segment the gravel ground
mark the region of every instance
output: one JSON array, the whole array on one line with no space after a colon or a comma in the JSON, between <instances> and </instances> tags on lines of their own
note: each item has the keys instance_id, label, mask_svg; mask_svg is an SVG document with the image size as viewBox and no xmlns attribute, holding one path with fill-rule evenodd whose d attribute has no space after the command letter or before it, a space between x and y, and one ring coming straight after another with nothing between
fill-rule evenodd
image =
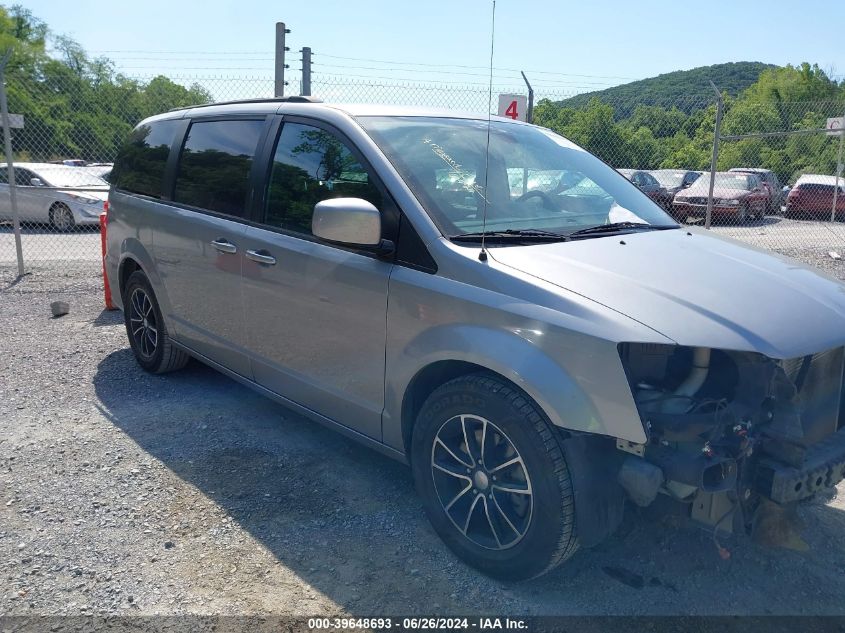
<instances>
[{"instance_id":1,"label":"gravel ground","mask_svg":"<svg viewBox=\"0 0 845 633\"><path fill-rule=\"evenodd\" d=\"M800 507L810 552L764 549L738 537L726 543L734 555L727 562L719 557L710 534L691 527L656 522L632 511L617 534L597 548L580 552L564 566L539 580L513 585L492 581L465 567L450 554L428 526L407 468L313 423L195 362L180 372L157 378L136 366L126 341L120 312L104 312L96 264L65 264L59 269L38 268L17 283L13 267L0 267L0 320L5 328L0 344L0 615L221 614L311 615L408 613L425 614L845 614L845 496L833 494ZM70 302L70 315L51 319L49 303L57 298ZM845 279L844 262L830 260L830 271ZM815 264L824 256L806 248L798 254Z\"/></svg>"}]
</instances>

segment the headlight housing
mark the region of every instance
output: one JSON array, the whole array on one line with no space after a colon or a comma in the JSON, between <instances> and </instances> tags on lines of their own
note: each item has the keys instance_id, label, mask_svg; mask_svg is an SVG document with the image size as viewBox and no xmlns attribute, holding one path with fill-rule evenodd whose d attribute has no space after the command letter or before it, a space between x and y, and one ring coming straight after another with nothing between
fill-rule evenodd
<instances>
[{"instance_id":1,"label":"headlight housing","mask_svg":"<svg viewBox=\"0 0 845 633\"><path fill-rule=\"evenodd\" d=\"M101 203L103 202L99 199L75 194L68 194L71 198L78 202L90 205Z\"/></svg>"}]
</instances>

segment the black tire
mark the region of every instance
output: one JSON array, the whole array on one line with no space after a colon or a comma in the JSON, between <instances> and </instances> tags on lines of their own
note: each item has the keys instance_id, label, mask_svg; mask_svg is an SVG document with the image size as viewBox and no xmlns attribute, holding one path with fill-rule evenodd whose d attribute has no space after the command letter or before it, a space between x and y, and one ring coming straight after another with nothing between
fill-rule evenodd
<instances>
[{"instance_id":1,"label":"black tire","mask_svg":"<svg viewBox=\"0 0 845 633\"><path fill-rule=\"evenodd\" d=\"M124 319L130 345L137 361L142 368L150 373L159 374L180 369L186 365L190 358L184 351L172 345L160 308L148 279L142 271L135 271L129 277L123 289ZM156 333L154 337L150 329Z\"/></svg>"},{"instance_id":2,"label":"black tire","mask_svg":"<svg viewBox=\"0 0 845 633\"><path fill-rule=\"evenodd\" d=\"M739 209L737 216L737 225L743 225L747 224L750 216L748 206L747 204L742 204Z\"/></svg>"},{"instance_id":3,"label":"black tire","mask_svg":"<svg viewBox=\"0 0 845 633\"><path fill-rule=\"evenodd\" d=\"M456 378L436 389L425 402L417 418L412 437L411 460L416 486L435 531L457 556L486 575L503 580L523 580L542 575L572 556L578 548L572 483L557 432L541 411L523 392L492 375L481 373ZM450 442L449 433L460 442L459 430L462 426L465 439L460 455L443 449ZM457 487L462 498L448 503ZM472 449L484 457L481 461L470 458ZM516 494L509 492L510 488L529 491ZM470 473L466 462L472 462L474 470ZM501 464L521 460L509 467ZM463 531L457 523L458 518L465 526ZM519 501L526 494L530 497L527 501ZM454 483L455 489L443 490ZM487 449L479 451L479 443Z\"/></svg>"},{"instance_id":4,"label":"black tire","mask_svg":"<svg viewBox=\"0 0 845 633\"><path fill-rule=\"evenodd\" d=\"M61 202L57 202L50 208L49 217L51 226L56 230L62 232L71 232L75 227L75 219L72 212L68 206Z\"/></svg>"}]
</instances>

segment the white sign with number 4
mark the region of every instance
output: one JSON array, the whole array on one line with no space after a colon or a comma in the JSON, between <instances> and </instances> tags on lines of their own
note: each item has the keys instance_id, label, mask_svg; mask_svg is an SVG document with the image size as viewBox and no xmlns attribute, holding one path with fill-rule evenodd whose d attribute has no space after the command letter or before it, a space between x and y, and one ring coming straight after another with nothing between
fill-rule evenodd
<instances>
[{"instance_id":1,"label":"white sign with number 4","mask_svg":"<svg viewBox=\"0 0 845 633\"><path fill-rule=\"evenodd\" d=\"M498 115L516 120L525 121L527 109L527 98L525 95L513 94L500 94L498 104Z\"/></svg>"}]
</instances>

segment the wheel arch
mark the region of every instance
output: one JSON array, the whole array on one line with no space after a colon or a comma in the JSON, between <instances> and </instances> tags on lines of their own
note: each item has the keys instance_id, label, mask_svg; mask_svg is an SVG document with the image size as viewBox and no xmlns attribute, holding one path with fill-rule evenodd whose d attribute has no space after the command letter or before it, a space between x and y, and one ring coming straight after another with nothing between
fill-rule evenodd
<instances>
[{"instance_id":1,"label":"wheel arch","mask_svg":"<svg viewBox=\"0 0 845 633\"><path fill-rule=\"evenodd\" d=\"M172 312L168 294L161 278L158 274L152 257L143 244L135 238L126 238L120 245L120 254L117 269L118 290L117 297L122 308L122 297L125 284L131 274L136 271L142 271L149 280L165 319Z\"/></svg>"},{"instance_id":2,"label":"wheel arch","mask_svg":"<svg viewBox=\"0 0 845 633\"><path fill-rule=\"evenodd\" d=\"M417 359L416 368L406 380L397 372L388 367L387 403L384 429L384 442L407 453L417 413L425 400L437 387L458 376L478 372L485 372L495 376L522 391L538 408L555 427L572 431L606 435L611 435L591 399L565 369L532 343L513 333L472 326L462 326L455 329L429 331L410 344L405 350L429 350L424 359ZM392 394L401 395L397 403ZM640 440L633 432L631 440ZM400 422L393 425L391 418Z\"/></svg>"}]
</instances>

